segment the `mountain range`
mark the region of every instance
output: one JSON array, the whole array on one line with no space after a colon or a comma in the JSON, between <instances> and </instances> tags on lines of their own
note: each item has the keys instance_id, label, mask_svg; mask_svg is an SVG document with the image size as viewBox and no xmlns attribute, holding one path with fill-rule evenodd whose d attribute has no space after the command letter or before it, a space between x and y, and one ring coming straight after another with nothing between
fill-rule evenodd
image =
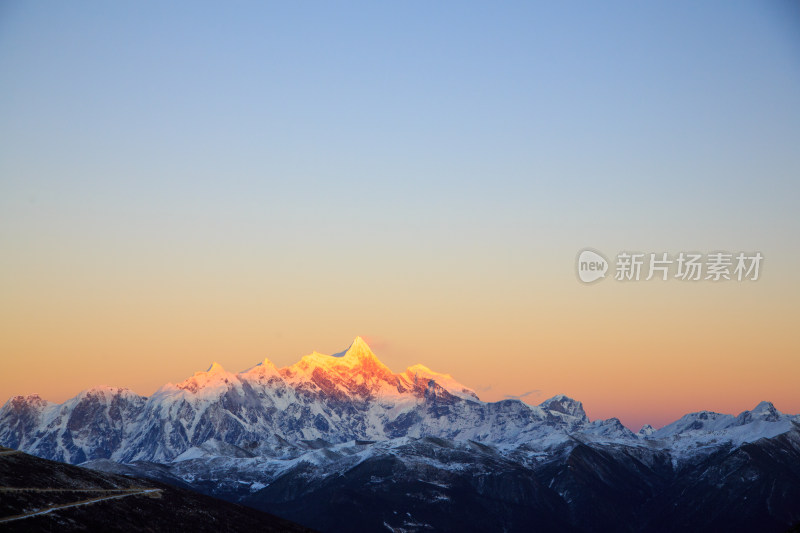
<instances>
[{"instance_id":1,"label":"mountain range","mask_svg":"<svg viewBox=\"0 0 800 533\"><path fill-rule=\"evenodd\" d=\"M482 402L474 391L448 376L417 365L395 374L380 361L360 337L346 351L332 355L313 353L280 370L267 359L247 371L232 374L216 364L178 384L167 384L147 398L123 388L93 387L58 405L34 395L13 397L0 410L0 444L45 458L110 472L146 477L254 507L323 531L533 531L677 531L719 529L730 531L782 531L800 521L800 416L780 413L767 401L736 416L703 411L689 414L658 430L648 426L634 434L617 419L589 421L580 402L559 394L534 407L517 400Z\"/></svg>"}]
</instances>

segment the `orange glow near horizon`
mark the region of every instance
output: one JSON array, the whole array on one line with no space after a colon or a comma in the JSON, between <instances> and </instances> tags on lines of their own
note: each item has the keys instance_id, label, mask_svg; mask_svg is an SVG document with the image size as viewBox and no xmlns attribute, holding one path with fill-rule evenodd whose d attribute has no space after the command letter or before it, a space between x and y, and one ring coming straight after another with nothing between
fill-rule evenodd
<instances>
[{"instance_id":1,"label":"orange glow near horizon","mask_svg":"<svg viewBox=\"0 0 800 533\"><path fill-rule=\"evenodd\" d=\"M784 412L800 413L796 376L800 375L799 346L793 323L795 302L783 298L783 288L768 276L753 284L620 283L608 280L597 286L582 286L568 272L548 277L552 282L511 288L497 283L487 292L462 293L457 283L412 287L394 294L378 282L357 288L364 280L351 280L310 304L284 297L279 310L261 302L256 295L232 284L200 292L131 293L124 298L85 291L79 309L67 294L15 299L2 315L2 348L6 355L0 386L3 397L36 393L59 403L94 385L124 386L146 396L167 382L178 382L218 360L229 371L243 371L267 357L279 366L288 366L313 350L331 354L345 349L355 335L361 334L384 363L396 373L419 362L472 388L487 402L514 396L535 405L560 392L581 401L591 419L617 417L634 430L646 422L659 427L690 411L709 410L736 414L768 399ZM325 324L309 333L301 324Z\"/></svg>"}]
</instances>

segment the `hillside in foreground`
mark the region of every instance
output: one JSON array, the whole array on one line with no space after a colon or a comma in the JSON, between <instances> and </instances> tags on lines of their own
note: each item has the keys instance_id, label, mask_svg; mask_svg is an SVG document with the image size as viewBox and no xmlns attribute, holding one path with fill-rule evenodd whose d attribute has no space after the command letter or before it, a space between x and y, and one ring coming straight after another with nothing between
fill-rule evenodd
<instances>
[{"instance_id":1,"label":"hillside in foreground","mask_svg":"<svg viewBox=\"0 0 800 533\"><path fill-rule=\"evenodd\" d=\"M153 481L100 472L35 457L12 449L0 447L0 531L110 531L232 531L303 532L310 530L266 513Z\"/></svg>"}]
</instances>

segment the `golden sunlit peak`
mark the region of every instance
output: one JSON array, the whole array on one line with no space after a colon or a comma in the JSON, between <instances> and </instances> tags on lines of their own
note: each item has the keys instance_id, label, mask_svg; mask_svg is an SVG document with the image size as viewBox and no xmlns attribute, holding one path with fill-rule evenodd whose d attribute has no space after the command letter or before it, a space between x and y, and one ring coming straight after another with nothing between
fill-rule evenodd
<instances>
[{"instance_id":1,"label":"golden sunlit peak","mask_svg":"<svg viewBox=\"0 0 800 533\"><path fill-rule=\"evenodd\" d=\"M369 355L374 357L374 355L366 342L361 336L357 336L353 341L348 349L345 352L335 355L340 356L351 354L356 355Z\"/></svg>"},{"instance_id":2,"label":"golden sunlit peak","mask_svg":"<svg viewBox=\"0 0 800 533\"><path fill-rule=\"evenodd\" d=\"M346 350L334 354L330 357L341 358L345 358L354 357L358 358L365 357L370 357L374 358L375 356L365 341L359 336L357 336Z\"/></svg>"},{"instance_id":3,"label":"golden sunlit peak","mask_svg":"<svg viewBox=\"0 0 800 533\"><path fill-rule=\"evenodd\" d=\"M419 382L434 381L440 386L457 396L470 399L480 399L475 392L457 381L449 374L438 373L421 364L416 364L406 369L405 375L413 382Z\"/></svg>"},{"instance_id":4,"label":"golden sunlit peak","mask_svg":"<svg viewBox=\"0 0 800 533\"><path fill-rule=\"evenodd\" d=\"M264 358L262 362L261 361L260 366L267 368L276 368L275 364L270 360L268 358Z\"/></svg>"},{"instance_id":5,"label":"golden sunlit peak","mask_svg":"<svg viewBox=\"0 0 800 533\"><path fill-rule=\"evenodd\" d=\"M242 375L259 376L265 378L270 378L274 376L278 376L280 372L274 363L266 357L262 361L253 367L241 373Z\"/></svg>"},{"instance_id":6,"label":"golden sunlit peak","mask_svg":"<svg viewBox=\"0 0 800 533\"><path fill-rule=\"evenodd\" d=\"M356 336L351 345L351 348L356 347L364 348L368 350L370 349L368 345L365 340L361 337L360 336Z\"/></svg>"},{"instance_id":7,"label":"golden sunlit peak","mask_svg":"<svg viewBox=\"0 0 800 533\"><path fill-rule=\"evenodd\" d=\"M303 357L299 362L289 368L293 371L309 372L318 367L337 370L360 368L366 364L383 368L388 373L392 372L382 364L373 353L365 341L360 337L356 337L349 347L345 350L331 355L322 354L316 351Z\"/></svg>"},{"instance_id":8,"label":"golden sunlit peak","mask_svg":"<svg viewBox=\"0 0 800 533\"><path fill-rule=\"evenodd\" d=\"M209 373L220 373L225 372L224 368L218 363L216 361L211 364L211 365L206 372Z\"/></svg>"},{"instance_id":9,"label":"golden sunlit peak","mask_svg":"<svg viewBox=\"0 0 800 533\"><path fill-rule=\"evenodd\" d=\"M425 366L421 364L417 364L407 368L407 372L417 375L428 377L433 377L442 378L453 379L451 375L442 373L435 372Z\"/></svg>"}]
</instances>

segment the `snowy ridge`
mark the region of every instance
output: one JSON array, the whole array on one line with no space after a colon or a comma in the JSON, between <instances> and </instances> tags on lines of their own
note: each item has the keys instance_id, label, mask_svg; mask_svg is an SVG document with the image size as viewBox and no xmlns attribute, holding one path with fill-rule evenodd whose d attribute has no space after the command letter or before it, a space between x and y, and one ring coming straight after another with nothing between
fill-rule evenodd
<instances>
[{"instance_id":1,"label":"snowy ridge","mask_svg":"<svg viewBox=\"0 0 800 533\"><path fill-rule=\"evenodd\" d=\"M310 449L324 448L349 442L433 438L490 444L506 451L521 448L536 456L575 442L665 449L682 458L718 446L737 446L790 431L800 418L780 413L768 401L736 416L706 412L692 413L657 431L647 427L635 435L616 419L589 421L580 402L559 394L534 407L515 399L488 403L450 376L417 364L396 375L377 358L362 339L357 337L348 349L332 356L313 352L289 367L279 369L267 359L244 372L230 373L217 363L180 383L165 385L148 398L120 388L98 387L84 391L60 405L48 402L36 395L11 398L0 410L0 444L51 459L74 463L96 460L170 462L212 457L290 459L308 455Z\"/></svg>"}]
</instances>

